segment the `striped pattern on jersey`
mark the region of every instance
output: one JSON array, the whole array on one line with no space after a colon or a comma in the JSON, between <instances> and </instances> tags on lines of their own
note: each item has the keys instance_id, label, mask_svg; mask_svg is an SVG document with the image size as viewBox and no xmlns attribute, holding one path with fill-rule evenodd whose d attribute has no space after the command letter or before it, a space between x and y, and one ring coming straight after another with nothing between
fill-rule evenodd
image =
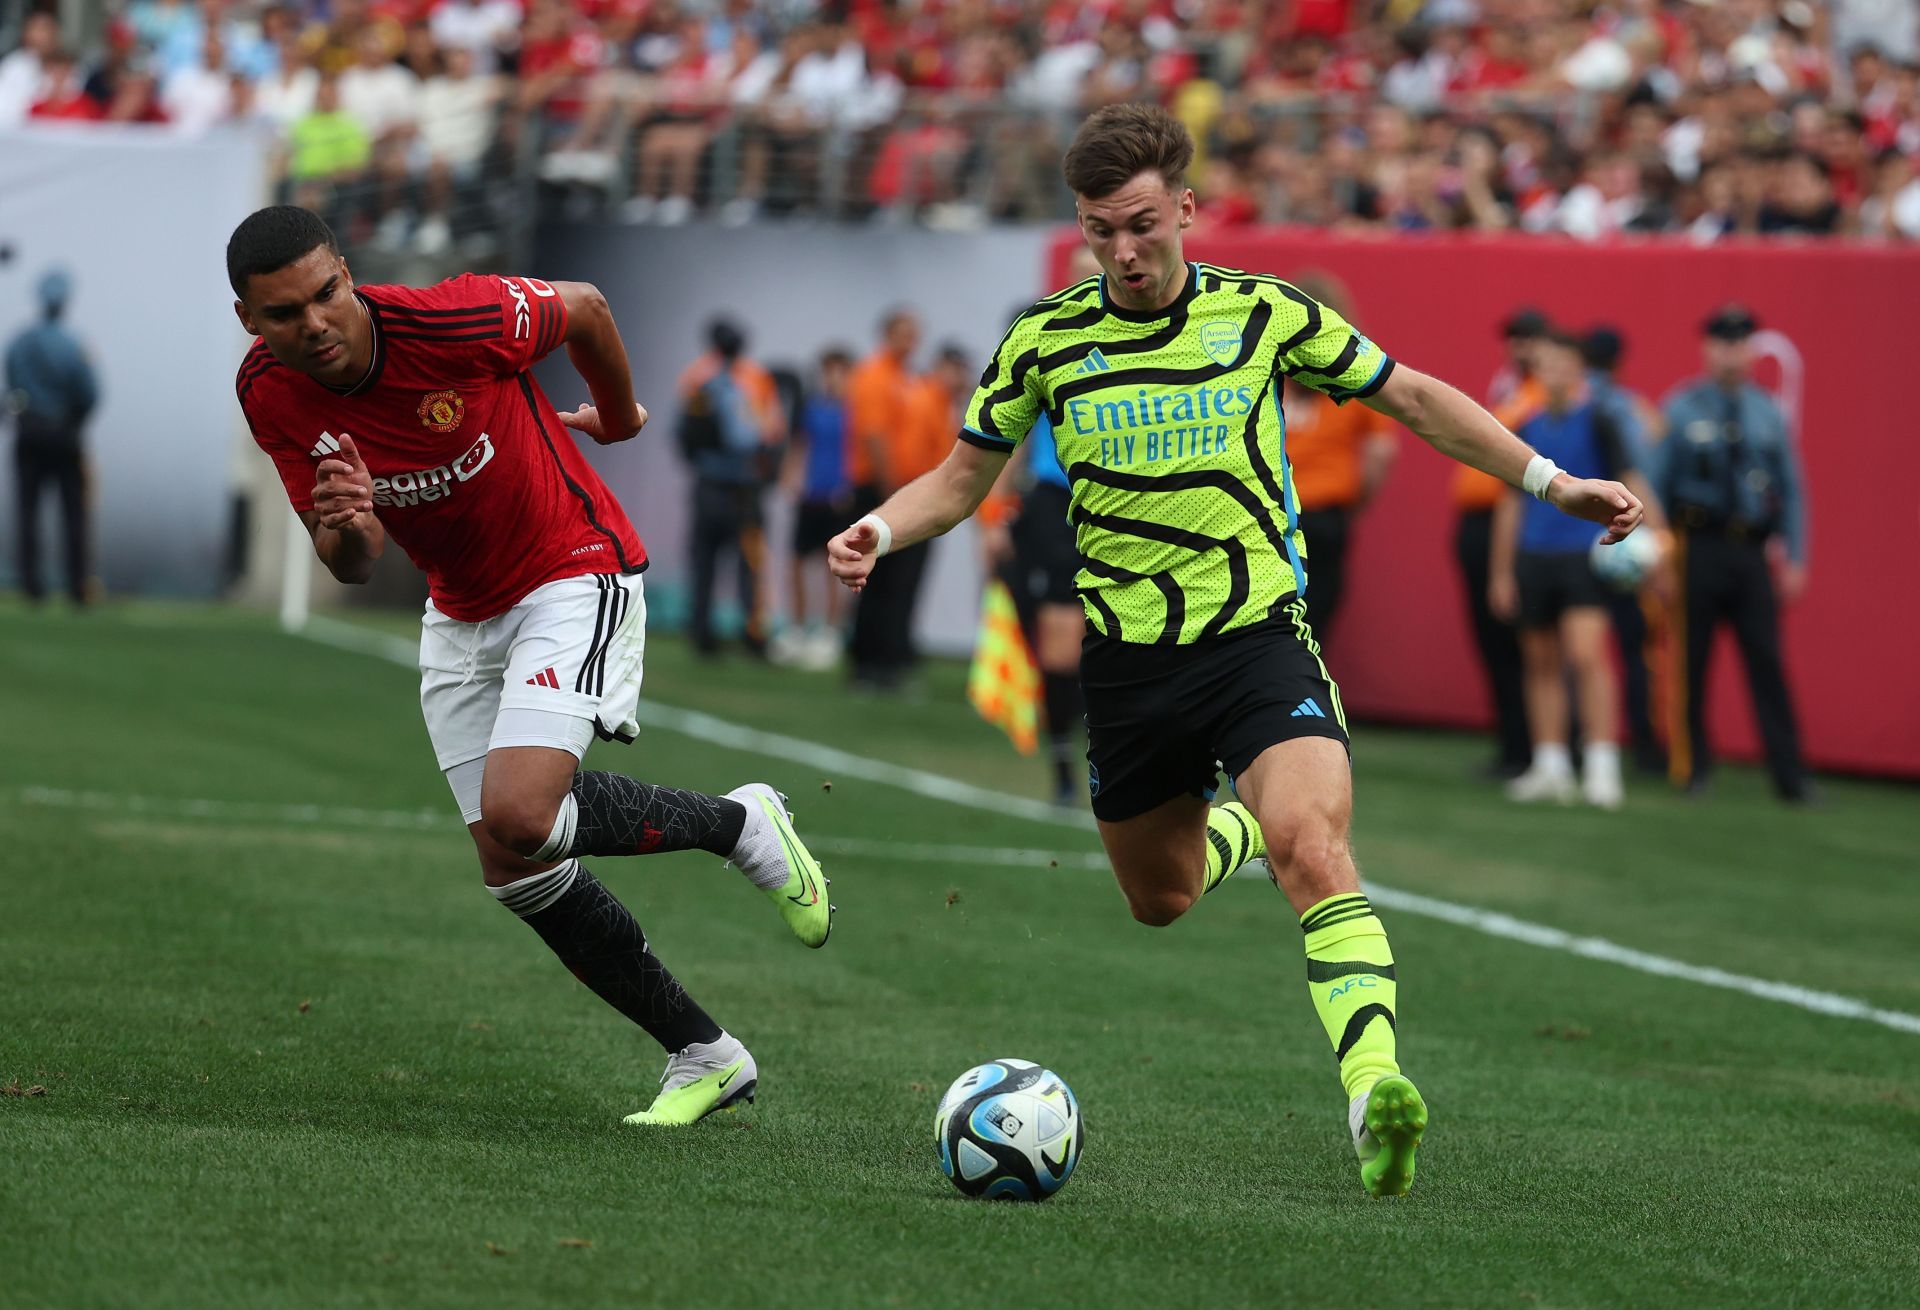
<instances>
[{"instance_id":1,"label":"striped pattern on jersey","mask_svg":"<svg viewBox=\"0 0 1920 1310\"><path fill-rule=\"evenodd\" d=\"M1174 304L1154 312L1129 311L1109 303L1101 278L1088 279L1035 304L1010 326L968 407L961 439L992 450L1013 451L1043 412L1052 425L1056 449L1071 481L1071 515L1082 565L1076 580L1090 623L1104 635L1142 644L1188 644L1281 614L1285 601L1305 589L1304 544L1285 449L1279 379L1289 376L1342 402L1375 393L1392 372L1393 360L1333 311L1279 278L1190 263L1187 284Z\"/></svg>"}]
</instances>

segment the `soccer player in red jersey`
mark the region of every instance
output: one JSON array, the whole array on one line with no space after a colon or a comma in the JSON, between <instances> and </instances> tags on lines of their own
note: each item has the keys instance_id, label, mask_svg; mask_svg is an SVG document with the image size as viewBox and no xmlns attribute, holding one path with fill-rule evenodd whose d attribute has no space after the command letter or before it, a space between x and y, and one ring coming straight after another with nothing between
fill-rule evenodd
<instances>
[{"instance_id":1,"label":"soccer player in red jersey","mask_svg":"<svg viewBox=\"0 0 1920 1310\"><path fill-rule=\"evenodd\" d=\"M654 954L632 914L578 860L698 848L726 857L775 902L791 929L810 947L825 944L832 923L819 868L794 832L779 794L758 782L717 797L577 768L594 737L632 741L642 672L646 554L626 514L575 445L574 431L605 445L635 437L648 417L633 397L628 359L606 301L592 285L466 274L430 288L355 285L328 226L307 209L280 205L253 213L231 235L226 257L239 321L258 338L238 371L237 394L257 443L271 456L323 563L343 582L366 582L390 537L427 573L430 587L420 646L422 710L434 749L474 840L487 889L533 928L585 985L659 1041L670 1055L658 1097L626 1123L678 1125L753 1098L758 1072L751 1054L702 1010ZM528 371L538 359L563 345L594 401L560 415Z\"/></svg>"}]
</instances>

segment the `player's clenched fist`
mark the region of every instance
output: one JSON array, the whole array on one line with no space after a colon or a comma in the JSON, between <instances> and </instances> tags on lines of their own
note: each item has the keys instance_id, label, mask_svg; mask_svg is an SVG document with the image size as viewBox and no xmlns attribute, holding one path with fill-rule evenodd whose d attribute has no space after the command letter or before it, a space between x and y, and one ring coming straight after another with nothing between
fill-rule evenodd
<instances>
[{"instance_id":1,"label":"player's clenched fist","mask_svg":"<svg viewBox=\"0 0 1920 1310\"><path fill-rule=\"evenodd\" d=\"M1607 527L1606 543L1612 544L1622 540L1638 526L1643 515L1643 506L1637 497L1620 482L1596 479L1569 479L1562 481L1558 479L1550 486L1547 499L1557 508L1572 516Z\"/></svg>"},{"instance_id":2,"label":"player's clenched fist","mask_svg":"<svg viewBox=\"0 0 1920 1310\"><path fill-rule=\"evenodd\" d=\"M876 561L883 550L883 536L873 521L864 518L832 538L827 547L830 572L851 589L857 591L864 589Z\"/></svg>"},{"instance_id":3,"label":"player's clenched fist","mask_svg":"<svg viewBox=\"0 0 1920 1310\"><path fill-rule=\"evenodd\" d=\"M338 531L349 530L360 513L372 513L371 487L372 478L351 437L343 433L338 436L339 450L337 454L321 461L316 470L318 479L313 494L313 503L322 526Z\"/></svg>"}]
</instances>

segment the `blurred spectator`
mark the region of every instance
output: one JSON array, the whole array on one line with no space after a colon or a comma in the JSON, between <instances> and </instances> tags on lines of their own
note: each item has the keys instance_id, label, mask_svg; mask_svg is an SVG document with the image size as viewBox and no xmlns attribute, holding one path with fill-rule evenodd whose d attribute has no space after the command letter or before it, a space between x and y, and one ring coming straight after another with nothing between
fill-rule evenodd
<instances>
[{"instance_id":1,"label":"blurred spectator","mask_svg":"<svg viewBox=\"0 0 1920 1310\"><path fill-rule=\"evenodd\" d=\"M743 614L742 641L752 655L766 654L768 629L763 588L765 549L762 491L769 478L773 452L785 436L773 379L764 368L746 357L746 336L731 320L718 319L708 327L709 349L683 373L679 388L678 442L695 475L690 550L692 565L690 636L703 655L718 652L719 642L713 621L713 599L721 555L732 553L738 566L738 598Z\"/></svg>"},{"instance_id":2,"label":"blurred spectator","mask_svg":"<svg viewBox=\"0 0 1920 1310\"><path fill-rule=\"evenodd\" d=\"M265 76L276 63L276 53L249 10L239 14L229 0L198 0L197 4L179 7L184 11L167 23L164 36L150 45L163 86L177 72L204 66L208 37L217 37L223 53L222 65L253 80Z\"/></svg>"},{"instance_id":3,"label":"blurred spectator","mask_svg":"<svg viewBox=\"0 0 1920 1310\"><path fill-rule=\"evenodd\" d=\"M129 21L142 47L153 54L168 48L176 35L196 22L196 14L192 0L133 0L127 11Z\"/></svg>"},{"instance_id":4,"label":"blurred spectator","mask_svg":"<svg viewBox=\"0 0 1920 1310\"><path fill-rule=\"evenodd\" d=\"M1881 157L1872 194L1861 205L1861 234L1872 237L1896 237L1920 241L1920 183L1913 158L1890 148Z\"/></svg>"},{"instance_id":5,"label":"blurred spectator","mask_svg":"<svg viewBox=\"0 0 1920 1310\"><path fill-rule=\"evenodd\" d=\"M886 491L888 495L938 466L952 446L974 378L966 352L953 344L942 345L929 372L905 384L900 422L887 432ZM889 569L898 576L877 590L878 572L858 599L855 658L865 657L863 681L874 690L897 691L919 661L912 637L913 619L933 544L929 541L893 550L888 557Z\"/></svg>"},{"instance_id":6,"label":"blurred spectator","mask_svg":"<svg viewBox=\"0 0 1920 1310\"><path fill-rule=\"evenodd\" d=\"M853 518L872 511L904 483L896 466L895 444L908 425L913 385L910 362L920 339L920 321L910 310L895 308L882 320L880 345L854 368L848 383L848 476L853 489ZM876 571L874 581L858 595L850 641L853 680L872 689L887 690L897 685L901 671L891 662L898 654L887 645L887 634L895 630L891 613L912 590L905 586L875 589L881 571Z\"/></svg>"},{"instance_id":7,"label":"blurred spectator","mask_svg":"<svg viewBox=\"0 0 1920 1310\"><path fill-rule=\"evenodd\" d=\"M289 132L293 124L307 115L314 107L320 74L312 64L298 34L290 29L280 36L276 46L274 67L255 85L254 114L283 137Z\"/></svg>"},{"instance_id":8,"label":"blurred spectator","mask_svg":"<svg viewBox=\"0 0 1920 1310\"><path fill-rule=\"evenodd\" d=\"M475 73L475 57L469 47L453 47L443 51L441 72L427 81L420 92L418 154L424 174L424 218L415 236L416 249L423 255L439 255L451 245L452 231L449 215L454 190L473 187L479 182L484 158L494 138L495 116L502 89L495 78Z\"/></svg>"},{"instance_id":9,"label":"blurred spectator","mask_svg":"<svg viewBox=\"0 0 1920 1310\"><path fill-rule=\"evenodd\" d=\"M428 19L433 40L443 51L464 50L471 56L473 71L482 76L495 74L518 53L522 9L512 0L442 0Z\"/></svg>"},{"instance_id":10,"label":"blurred spectator","mask_svg":"<svg viewBox=\"0 0 1920 1310\"><path fill-rule=\"evenodd\" d=\"M1732 234L1803 237L1871 230L1884 239L1912 239L1887 211L1884 151L1920 158L1920 68L1914 64L1915 0L1838 0L1832 11L1810 0L1405 0L1361 7L1348 0L1295 0L1283 6L1124 0L1093 7L1014 0L820 6L813 0L526 0L378 0L294 7L249 0L138 0L108 27L107 56L87 91L109 118L154 118L143 89L116 90L127 75L203 70L207 35L220 37L233 111L284 127L308 107L288 37L318 72L370 71L370 43L419 85L453 48L469 50L477 76L511 73L511 97L497 130L513 158L524 141L567 212L677 222L708 209L726 223L799 213L895 218L960 229L991 219L1057 220L1071 212L1056 170L1066 131L1085 110L1119 97L1158 99L1191 125L1199 146L1192 176L1208 223L1300 222L1347 229L1522 230L1604 240L1630 232L1683 232L1700 243ZM40 59L58 42L58 26L45 14L29 17L20 49L0 63L0 124L21 121L42 95ZM385 242L404 233L394 129L373 119ZM349 112L363 117L361 88L343 88ZM68 94L63 116L88 113Z\"/></svg>"},{"instance_id":11,"label":"blurred spectator","mask_svg":"<svg viewBox=\"0 0 1920 1310\"><path fill-rule=\"evenodd\" d=\"M1385 482L1399 447L1392 423L1365 405L1340 405L1320 391L1287 381L1283 388L1287 454L1298 499L1300 526L1305 532L1309 553L1306 595L1308 623L1320 645L1328 646L1344 592L1344 566L1357 516ZM1306 273L1292 280L1299 288L1352 323L1356 322L1344 287L1325 274Z\"/></svg>"},{"instance_id":12,"label":"blurred spectator","mask_svg":"<svg viewBox=\"0 0 1920 1310\"><path fill-rule=\"evenodd\" d=\"M1605 649L1608 621L1604 591L1589 562L1597 532L1592 524L1565 516L1543 501L1509 489L1497 510L1489 602L1496 616L1519 623L1532 754L1530 769L1509 783L1508 796L1517 801L1571 801L1576 795L1601 808L1617 808L1625 800L1617 741L1618 696ZM1567 332L1551 330L1535 343L1532 366L1543 393L1543 406L1515 429L1519 436L1574 477L1622 480L1645 501L1649 529L1660 527L1659 516L1611 410L1599 404L1587 382L1580 339ZM1576 785L1569 743L1568 677L1573 683L1583 739L1581 778Z\"/></svg>"},{"instance_id":13,"label":"blurred spectator","mask_svg":"<svg viewBox=\"0 0 1920 1310\"><path fill-rule=\"evenodd\" d=\"M413 70L395 62L386 35L376 27L363 28L357 39L358 60L339 76L340 108L363 128L371 144L371 162L379 224L373 240L382 249L398 249L407 236L408 216L403 206L412 148L419 124L421 82Z\"/></svg>"},{"instance_id":14,"label":"blurred spectator","mask_svg":"<svg viewBox=\"0 0 1920 1310\"><path fill-rule=\"evenodd\" d=\"M1668 436L1654 450L1649 472L1653 490L1667 508L1679 538L1683 668L1680 672L1683 706L1674 730L1673 769L1695 793L1708 787L1713 759L1705 731L1706 677L1718 627L1731 625L1745 664L1767 763L1777 795L1792 803L1812 799L1779 639L1779 605L1795 602L1806 587L1808 538L1800 462L1785 418L1771 397L1752 381L1752 337L1759 323L1744 306L1730 303L1702 324L1705 375L1677 389L1664 406Z\"/></svg>"},{"instance_id":15,"label":"blurred spectator","mask_svg":"<svg viewBox=\"0 0 1920 1310\"><path fill-rule=\"evenodd\" d=\"M43 98L44 61L57 52L60 36L57 20L49 13L35 12L27 15L23 22L19 47L0 58L0 128L18 125L26 119L34 105Z\"/></svg>"},{"instance_id":16,"label":"blurred spectator","mask_svg":"<svg viewBox=\"0 0 1920 1310\"><path fill-rule=\"evenodd\" d=\"M736 46L717 51L708 48L702 20L690 18L681 23L673 60L658 72L656 88L638 132L636 179L633 196L622 215L633 220L651 219L670 225L686 221L694 211L699 168L719 120L724 117L728 84L737 67L750 62L757 52L752 32L742 27L736 31Z\"/></svg>"},{"instance_id":17,"label":"blurred spectator","mask_svg":"<svg viewBox=\"0 0 1920 1310\"><path fill-rule=\"evenodd\" d=\"M226 64L226 49L217 28L202 29L200 53L194 62L175 68L164 76L161 85L161 102L170 123L185 134L198 135L233 116L235 107L231 73Z\"/></svg>"},{"instance_id":18,"label":"blurred spectator","mask_svg":"<svg viewBox=\"0 0 1920 1310\"><path fill-rule=\"evenodd\" d=\"M45 587L40 562L39 512L46 490L56 491L60 508L67 590L75 605L86 604L88 577L87 469L82 439L84 423L98 402L98 384L83 347L61 321L70 297L71 280L57 269L42 276L37 288L42 321L15 336L4 354L6 398L16 424L15 460L19 571L23 592L34 603L44 599Z\"/></svg>"},{"instance_id":19,"label":"blurred spectator","mask_svg":"<svg viewBox=\"0 0 1920 1310\"><path fill-rule=\"evenodd\" d=\"M105 115L102 106L87 93L81 70L74 56L64 49L54 48L41 59L40 97L32 106L28 117L40 121L97 121Z\"/></svg>"},{"instance_id":20,"label":"blurred spectator","mask_svg":"<svg viewBox=\"0 0 1920 1310\"><path fill-rule=\"evenodd\" d=\"M1495 778L1513 778L1526 770L1532 757L1523 687L1521 657L1515 628L1510 619L1495 612L1490 601L1494 512L1507 488L1500 480L1464 466L1454 474L1452 493L1457 513L1454 544L1476 646L1496 714L1496 755L1486 771ZM1489 385L1488 406L1509 428L1516 429L1544 404L1544 392L1534 375L1534 354L1548 327L1542 312L1525 306L1508 316L1502 330L1508 358Z\"/></svg>"},{"instance_id":21,"label":"blurred spectator","mask_svg":"<svg viewBox=\"0 0 1920 1310\"><path fill-rule=\"evenodd\" d=\"M833 584L824 567L826 542L855 519L847 462L848 430L846 392L853 359L848 351L835 345L820 354L817 383L806 399L784 463L783 486L795 500L788 615L789 627L779 646L789 661L817 668L830 667L839 655L845 590ZM822 589L823 600L817 621L808 595L813 586Z\"/></svg>"},{"instance_id":22,"label":"blurred spectator","mask_svg":"<svg viewBox=\"0 0 1920 1310\"><path fill-rule=\"evenodd\" d=\"M1772 166L1768 199L1761 206L1756 222L1761 233L1829 234L1839 230L1841 214L1830 179L1817 159L1810 153L1792 152Z\"/></svg>"},{"instance_id":23,"label":"blurred spectator","mask_svg":"<svg viewBox=\"0 0 1920 1310\"><path fill-rule=\"evenodd\" d=\"M317 81L312 109L293 122L287 132L287 177L291 190L290 201L337 219L343 190L350 190L363 176L371 157L371 139L362 124L341 109L338 75L322 74Z\"/></svg>"}]
</instances>

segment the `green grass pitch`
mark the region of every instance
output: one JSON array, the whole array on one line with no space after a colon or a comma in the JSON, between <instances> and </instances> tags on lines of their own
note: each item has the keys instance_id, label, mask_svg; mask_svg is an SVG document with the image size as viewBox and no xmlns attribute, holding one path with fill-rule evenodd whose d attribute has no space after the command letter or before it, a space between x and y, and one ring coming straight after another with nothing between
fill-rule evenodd
<instances>
[{"instance_id":1,"label":"green grass pitch","mask_svg":"<svg viewBox=\"0 0 1920 1310\"><path fill-rule=\"evenodd\" d=\"M591 756L596 765L712 790L763 777L792 794L801 832L819 842L841 911L828 948L806 952L737 874L698 854L591 864L633 907L666 960L762 1065L758 1106L687 1131L640 1133L617 1122L650 1099L661 1060L484 893L419 722L414 675L392 664L281 635L256 615L138 605L82 617L0 609L0 1305L12 1307L861 1306L1914 1306L1920 1299L1920 1036L1386 909L1401 976L1400 1055L1435 1113L1412 1197L1372 1202L1359 1189L1330 1051L1304 996L1299 931L1263 880L1238 879L1166 931L1133 924L1084 830L965 807L660 730ZM1818 812L1777 809L1742 770L1703 803L1638 786L1624 815L1512 809L1467 777L1481 747L1460 737L1360 729L1356 851L1378 883L1679 959L1920 1014L1920 797L1910 788L1835 781ZM652 700L1007 791L1041 795L1040 777L960 704L958 671L935 666L924 699L899 704L849 699L830 678L692 658L667 640L649 654ZM1041 1207L968 1202L938 1175L929 1125L939 1092L969 1064L1002 1054L1044 1061L1066 1077L1084 1105L1089 1143L1075 1179Z\"/></svg>"}]
</instances>

